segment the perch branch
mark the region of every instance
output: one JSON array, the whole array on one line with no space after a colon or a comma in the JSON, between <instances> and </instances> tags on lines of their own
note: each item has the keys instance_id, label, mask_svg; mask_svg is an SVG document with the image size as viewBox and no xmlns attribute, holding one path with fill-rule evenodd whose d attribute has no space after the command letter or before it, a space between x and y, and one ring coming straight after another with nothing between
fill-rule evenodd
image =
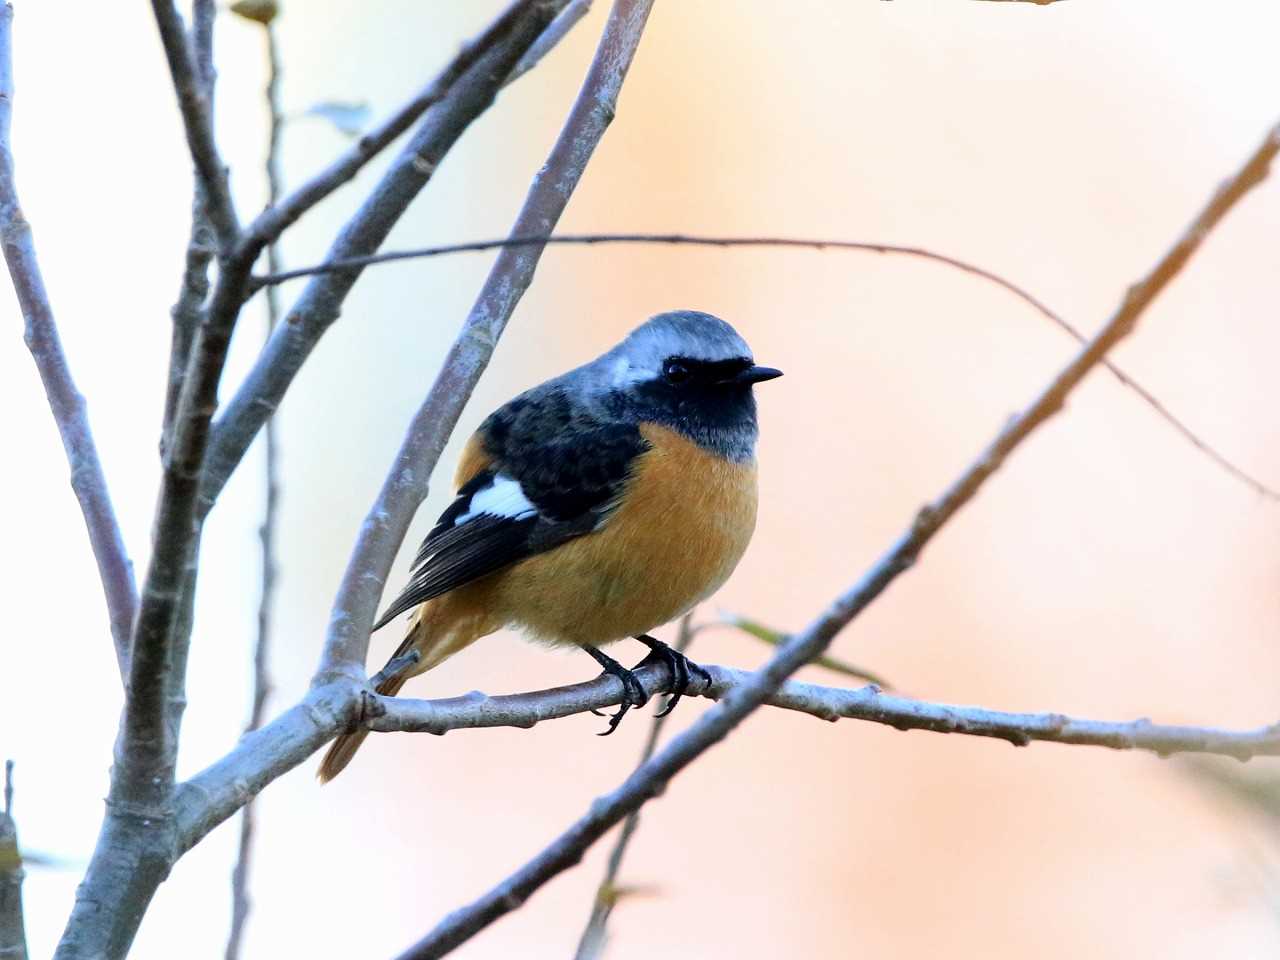
<instances>
[{"instance_id":1,"label":"perch branch","mask_svg":"<svg viewBox=\"0 0 1280 960\"><path fill-rule=\"evenodd\" d=\"M363 679L370 629L387 575L416 509L427 495L429 478L468 398L486 367L512 313L532 280L543 246L502 249L413 422L374 505L361 528L334 605L317 680L321 683L340 675ZM613 6L587 76L545 164L536 175L511 232L516 236L552 232L616 111L617 98L640 39L653 0L619 0Z\"/></svg>"},{"instance_id":2,"label":"perch branch","mask_svg":"<svg viewBox=\"0 0 1280 960\"><path fill-rule=\"evenodd\" d=\"M110 627L118 663L123 674L128 659L129 637L137 604L133 569L125 548L88 419L85 401L74 383L42 277L30 226L20 209L9 138L13 95L11 32L13 8L7 1L0 10L0 241L25 324L24 338L35 363L70 466L71 485L83 515L105 597Z\"/></svg>"},{"instance_id":3,"label":"perch branch","mask_svg":"<svg viewBox=\"0 0 1280 960\"><path fill-rule=\"evenodd\" d=\"M274 286L297 278L397 261L513 247L555 245L659 244L727 248L749 247L847 250L918 258L948 266L994 284L1023 301L1079 343L1085 343L1085 336L1072 324L1025 289L997 273L967 261L921 247L846 240L769 237L700 236L670 233L592 233L578 234L521 236L432 246L333 261L251 278L251 287ZM1101 364L1121 383L1134 392L1172 428L1219 467L1266 499L1280 502L1280 492L1246 472L1191 429L1146 388L1108 358Z\"/></svg>"},{"instance_id":4,"label":"perch branch","mask_svg":"<svg viewBox=\"0 0 1280 960\"><path fill-rule=\"evenodd\" d=\"M826 649L832 638L917 560L925 545L975 494L1025 438L1062 409L1069 394L1120 340L1130 333L1145 309L1179 272L1206 237L1240 198L1265 178L1280 144L1280 127L1273 127L1241 169L1222 185L1184 233L1144 278L1132 286L1110 319L1025 410L1010 421L978 457L935 501L922 508L907 529L871 569L803 631L790 638L764 666L749 676L614 791L594 801L587 812L530 861L477 900L445 917L431 932L401 955L400 960L418 960L443 956L500 917L522 905L530 895L555 876L579 862L586 849L623 818L663 791L672 777L725 736L752 711L771 696L790 675Z\"/></svg>"}]
</instances>

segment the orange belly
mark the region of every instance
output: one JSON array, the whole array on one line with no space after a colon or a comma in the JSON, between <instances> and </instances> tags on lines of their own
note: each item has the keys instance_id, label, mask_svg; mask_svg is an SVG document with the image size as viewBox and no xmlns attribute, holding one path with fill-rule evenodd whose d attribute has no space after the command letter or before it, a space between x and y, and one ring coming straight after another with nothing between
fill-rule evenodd
<instances>
[{"instance_id":1,"label":"orange belly","mask_svg":"<svg viewBox=\"0 0 1280 960\"><path fill-rule=\"evenodd\" d=\"M738 464L722 460L669 429L646 423L641 429L652 448L639 457L621 504L602 529L521 562L489 581L486 599L492 616L527 630L535 639L554 644L600 644L640 634L673 620L716 591L731 574L746 549L755 526L757 503L755 463Z\"/></svg>"}]
</instances>

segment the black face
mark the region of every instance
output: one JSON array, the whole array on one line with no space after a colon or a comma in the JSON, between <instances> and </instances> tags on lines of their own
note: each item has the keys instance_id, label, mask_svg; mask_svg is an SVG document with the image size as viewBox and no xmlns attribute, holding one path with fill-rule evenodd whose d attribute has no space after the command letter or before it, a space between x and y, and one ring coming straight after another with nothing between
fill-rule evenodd
<instances>
[{"instance_id":1,"label":"black face","mask_svg":"<svg viewBox=\"0 0 1280 960\"><path fill-rule=\"evenodd\" d=\"M640 419L659 423L676 430L703 446L733 460L750 459L757 433L755 402L751 388L753 384L780 375L778 371L756 366L750 358L744 357L718 361L710 361L674 356L664 360L660 376L637 384L628 393L617 395L617 401L629 407Z\"/></svg>"}]
</instances>

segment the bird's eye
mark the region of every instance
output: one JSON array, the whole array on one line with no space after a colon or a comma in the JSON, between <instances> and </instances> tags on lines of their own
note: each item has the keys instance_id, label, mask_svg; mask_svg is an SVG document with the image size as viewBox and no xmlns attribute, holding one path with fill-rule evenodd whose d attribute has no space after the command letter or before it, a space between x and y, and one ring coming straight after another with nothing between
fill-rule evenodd
<instances>
[{"instance_id":1,"label":"bird's eye","mask_svg":"<svg viewBox=\"0 0 1280 960\"><path fill-rule=\"evenodd\" d=\"M664 366L663 374L668 383L677 385L687 381L690 375L690 370L685 364L679 361L672 360L667 362Z\"/></svg>"}]
</instances>

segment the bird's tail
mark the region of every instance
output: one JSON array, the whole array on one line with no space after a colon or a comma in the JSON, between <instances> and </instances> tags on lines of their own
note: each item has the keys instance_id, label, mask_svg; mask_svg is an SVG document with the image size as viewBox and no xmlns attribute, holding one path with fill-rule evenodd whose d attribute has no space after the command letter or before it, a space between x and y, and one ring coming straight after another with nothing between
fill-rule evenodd
<instances>
[{"instance_id":1,"label":"bird's tail","mask_svg":"<svg viewBox=\"0 0 1280 960\"><path fill-rule=\"evenodd\" d=\"M388 697L396 696L407 680L431 669L479 637L491 632L496 628L483 613L453 601L451 594L423 604L411 621L404 639L380 674L374 677L376 694ZM369 733L368 729L360 729L338 736L325 754L316 775L322 784L330 781L347 766ZM416 659L405 661L416 654Z\"/></svg>"}]
</instances>

